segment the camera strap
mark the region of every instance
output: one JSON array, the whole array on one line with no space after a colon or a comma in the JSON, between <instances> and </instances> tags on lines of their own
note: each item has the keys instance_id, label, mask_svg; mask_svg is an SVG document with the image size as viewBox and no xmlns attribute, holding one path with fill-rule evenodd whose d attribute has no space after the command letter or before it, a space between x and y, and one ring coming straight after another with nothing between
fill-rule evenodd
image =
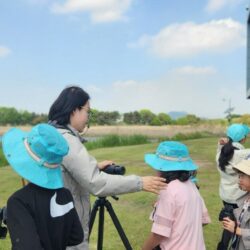
<instances>
[{"instance_id":1,"label":"camera strap","mask_svg":"<svg viewBox=\"0 0 250 250\"><path fill-rule=\"evenodd\" d=\"M245 211L247 210L250 204L250 202L249 197L248 199L244 201L244 204L241 212L239 216L239 226L241 224Z\"/></svg>"}]
</instances>

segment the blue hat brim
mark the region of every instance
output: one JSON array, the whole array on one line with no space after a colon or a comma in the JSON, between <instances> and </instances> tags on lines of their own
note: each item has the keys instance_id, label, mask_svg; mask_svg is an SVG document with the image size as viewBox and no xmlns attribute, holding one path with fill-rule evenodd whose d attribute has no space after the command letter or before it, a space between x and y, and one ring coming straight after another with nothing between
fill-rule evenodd
<instances>
[{"instance_id":1,"label":"blue hat brim","mask_svg":"<svg viewBox=\"0 0 250 250\"><path fill-rule=\"evenodd\" d=\"M53 169L42 166L31 157L28 153L26 149L24 144L24 140L27 136L28 133L22 131L16 128L13 128L6 133L5 133L2 139L3 151L6 158L13 169L22 177L30 182L42 187L49 189L57 189L63 187L63 182L61 168L60 166Z\"/></svg>"},{"instance_id":2,"label":"blue hat brim","mask_svg":"<svg viewBox=\"0 0 250 250\"><path fill-rule=\"evenodd\" d=\"M145 162L150 166L156 170L161 171L190 171L197 170L198 168L198 166L194 164L192 160L191 159L186 161L172 161L159 158L157 155L153 154L146 154L145 157Z\"/></svg>"}]
</instances>

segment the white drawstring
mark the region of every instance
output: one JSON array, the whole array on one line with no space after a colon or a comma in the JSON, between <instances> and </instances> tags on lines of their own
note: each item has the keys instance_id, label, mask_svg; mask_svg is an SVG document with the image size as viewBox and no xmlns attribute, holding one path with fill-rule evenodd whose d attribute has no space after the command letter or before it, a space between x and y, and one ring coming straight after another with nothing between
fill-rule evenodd
<instances>
[{"instance_id":1,"label":"white drawstring","mask_svg":"<svg viewBox=\"0 0 250 250\"><path fill-rule=\"evenodd\" d=\"M54 164L48 163L44 161L31 150L33 149L31 149L27 140L27 137L24 141L24 144L27 151L32 158L40 164L48 168L49 168L53 169L58 167L60 165L58 164Z\"/></svg>"}]
</instances>

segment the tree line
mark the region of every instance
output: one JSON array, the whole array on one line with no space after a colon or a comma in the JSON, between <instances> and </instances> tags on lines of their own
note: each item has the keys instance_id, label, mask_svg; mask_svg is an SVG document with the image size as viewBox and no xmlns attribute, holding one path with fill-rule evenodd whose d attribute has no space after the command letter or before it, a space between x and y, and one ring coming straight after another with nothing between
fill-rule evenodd
<instances>
[{"instance_id":1,"label":"tree line","mask_svg":"<svg viewBox=\"0 0 250 250\"><path fill-rule=\"evenodd\" d=\"M184 117L174 120L166 113L162 113L156 114L147 109L145 109L138 111L129 112L121 114L117 111L110 111L112 112L104 111L99 111L95 109L92 109L91 114L90 120L90 124L97 125L114 125L118 124L137 125L146 125L157 126L175 124L179 125L183 125L199 123L201 120L200 118L192 114L189 114Z\"/></svg>"},{"instance_id":2,"label":"tree line","mask_svg":"<svg viewBox=\"0 0 250 250\"><path fill-rule=\"evenodd\" d=\"M162 113L156 114L147 109L145 109L138 111L129 112L121 114L117 111L110 111L112 112L105 111L101 111L95 109L91 110L90 124L95 125L114 125L118 124L139 125L148 125L157 126L174 124L179 125L195 124L200 123L201 119L193 114L189 114L184 117L174 120L166 113ZM19 111L12 107L0 107L0 125L27 125L25 124L35 125L35 124L48 121L48 114L38 114L34 112L23 111Z\"/></svg>"},{"instance_id":3,"label":"tree line","mask_svg":"<svg viewBox=\"0 0 250 250\"><path fill-rule=\"evenodd\" d=\"M29 124L34 125L43 122L47 122L48 120L48 116L45 114L37 114L33 112L23 111L19 111L12 107L11 108L7 107L0 107L0 125L24 125Z\"/></svg>"}]
</instances>

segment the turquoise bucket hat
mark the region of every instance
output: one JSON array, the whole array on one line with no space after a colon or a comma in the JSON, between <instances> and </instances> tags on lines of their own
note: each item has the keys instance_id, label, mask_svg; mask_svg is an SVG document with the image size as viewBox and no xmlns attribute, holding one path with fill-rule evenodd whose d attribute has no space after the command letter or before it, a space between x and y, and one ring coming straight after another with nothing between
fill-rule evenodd
<instances>
[{"instance_id":1,"label":"turquoise bucket hat","mask_svg":"<svg viewBox=\"0 0 250 250\"><path fill-rule=\"evenodd\" d=\"M50 189L63 188L63 180L60 166L64 157L68 152L69 148L67 142L59 132L53 127L47 124L40 124L33 127L30 132L24 132L17 128L12 128L3 135L2 141L3 151L6 158L13 169L22 177L30 182L42 187Z\"/></svg>"},{"instance_id":2,"label":"turquoise bucket hat","mask_svg":"<svg viewBox=\"0 0 250 250\"><path fill-rule=\"evenodd\" d=\"M145 162L153 168L160 171L193 171L198 169L197 165L195 165L189 155L189 152L187 146L179 142L173 141L165 141L161 143L160 143L157 149L155 154L146 154L145 157Z\"/></svg>"},{"instance_id":3,"label":"turquoise bucket hat","mask_svg":"<svg viewBox=\"0 0 250 250\"><path fill-rule=\"evenodd\" d=\"M245 136L248 136L249 132L250 134L250 130L249 126L245 125L247 124L242 124L243 128L244 126L245 132Z\"/></svg>"},{"instance_id":4,"label":"turquoise bucket hat","mask_svg":"<svg viewBox=\"0 0 250 250\"><path fill-rule=\"evenodd\" d=\"M248 134L249 134L250 130L248 126L244 124L238 124L236 123L231 125L227 128L227 132L226 133L228 137L232 139L233 142L238 142L245 138Z\"/></svg>"}]
</instances>

